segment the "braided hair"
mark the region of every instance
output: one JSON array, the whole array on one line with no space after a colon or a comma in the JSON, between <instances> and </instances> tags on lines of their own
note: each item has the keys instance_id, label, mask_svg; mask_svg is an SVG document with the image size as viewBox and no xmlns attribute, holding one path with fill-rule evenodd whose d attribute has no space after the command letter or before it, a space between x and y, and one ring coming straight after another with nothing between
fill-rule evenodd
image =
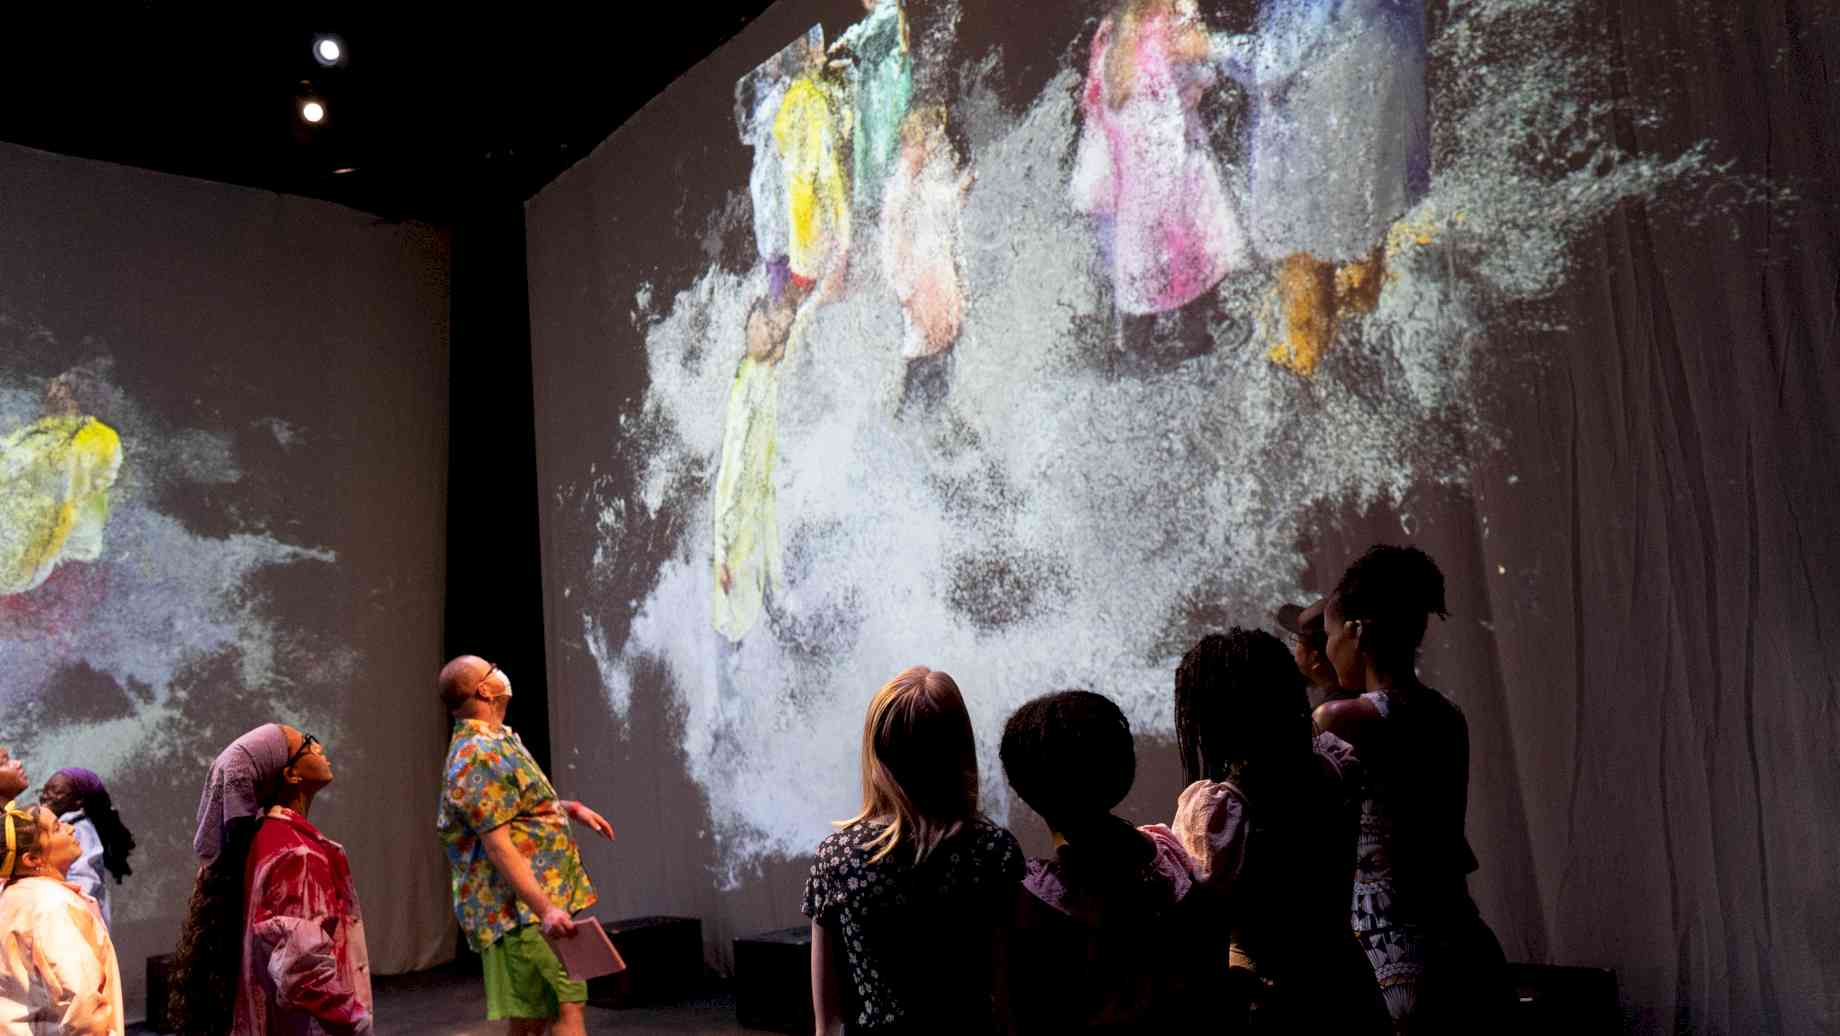
<instances>
[{"instance_id":1,"label":"braided hair","mask_svg":"<svg viewBox=\"0 0 1840 1036\"><path fill-rule=\"evenodd\" d=\"M1182 657L1175 674L1175 720L1178 748L1187 782L1229 780L1251 760L1308 746L1309 718L1306 682L1286 645L1267 632L1234 627L1225 634L1207 634Z\"/></svg>"}]
</instances>

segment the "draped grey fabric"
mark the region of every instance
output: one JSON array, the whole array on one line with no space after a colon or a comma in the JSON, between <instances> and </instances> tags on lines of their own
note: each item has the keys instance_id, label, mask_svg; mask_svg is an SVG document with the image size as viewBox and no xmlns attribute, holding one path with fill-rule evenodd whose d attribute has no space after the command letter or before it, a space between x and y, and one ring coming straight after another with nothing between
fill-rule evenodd
<instances>
[{"instance_id":1,"label":"draped grey fabric","mask_svg":"<svg viewBox=\"0 0 1840 1036\"><path fill-rule=\"evenodd\" d=\"M132 1018L140 1016L147 956L172 952L198 864L192 848L194 821L213 757L242 732L266 722L287 722L321 738L336 780L314 803L312 820L347 849L366 917L372 966L383 974L429 966L453 953L442 856L430 830L446 727L432 687L439 663L445 508L448 245L442 233L307 200L0 145L0 435L35 415L50 379L66 377L81 408L120 434L122 458L97 559L60 565L39 588L0 599L0 743L28 762L34 790L61 765L98 770L137 842L130 878L112 889L113 932Z\"/></svg>"},{"instance_id":2,"label":"draped grey fabric","mask_svg":"<svg viewBox=\"0 0 1840 1036\"><path fill-rule=\"evenodd\" d=\"M1677 155L1703 141L1724 173L1628 200L1575 230L1565 282L1544 302L1545 328L1523 320L1487 328L1472 389L1481 418L1442 447L1463 455L1461 479L1431 469L1378 503L1326 493L1298 517L1297 589L1327 591L1347 562L1373 541L1416 542L1439 559L1450 583L1450 621L1431 624L1423 675L1464 707L1472 733L1469 833L1481 862L1471 889L1513 959L1614 968L1634 1032L1824 1034L1840 1026L1840 710L1840 487L1834 456L1840 421L1840 229L1835 203L1840 153L1840 15L1819 1L1599 3L1518 5L1516 18L1571 17L1579 47L1614 62L1600 95L1576 99L1628 154ZM693 539L696 495L715 467L647 488L621 444L651 433L647 338L668 313L698 310L718 287L703 270L745 271L754 260L745 225L749 160L728 115L735 80L819 18L845 17L820 4L781 3L530 203L528 214L552 713L564 793L607 802L621 842L583 847L608 912L700 914L718 958L732 935L796 922L805 860L795 852L752 854L737 870L729 847L755 833L712 792L737 757L733 741L689 739L700 697L739 693L714 685L725 656L711 651L707 683L684 679L665 655L619 652L662 565ZM1082 70L1097 5L947 5L913 2L916 39L950 19L961 66L915 73L937 97L981 103L964 118L1018 117L1062 69ZM1180 779L1166 729L1141 738L1139 784L1121 810L1138 821L1166 819ZM779 735L853 739L861 715L807 715L789 693ZM1175 636L1267 614L1228 591ZM1032 853L1047 849L1040 822L1015 805L1010 820ZM1433 100L1434 174L1456 128ZM1247 26L1253 4L1202 4L1209 18ZM1480 5L1430 4L1433 35ZM1434 42L1433 91L1458 73ZM740 353L709 324L692 340ZM855 673L865 699L886 672ZM608 528L640 530L607 552ZM685 596L671 606L697 613L706 598ZM763 782L756 795L790 797L788 788ZM668 504L646 519L643 493Z\"/></svg>"}]
</instances>

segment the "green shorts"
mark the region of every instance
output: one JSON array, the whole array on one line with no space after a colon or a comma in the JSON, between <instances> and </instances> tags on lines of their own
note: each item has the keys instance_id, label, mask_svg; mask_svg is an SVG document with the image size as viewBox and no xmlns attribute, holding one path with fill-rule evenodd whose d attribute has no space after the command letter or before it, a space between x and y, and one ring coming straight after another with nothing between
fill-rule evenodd
<instances>
[{"instance_id":1,"label":"green shorts","mask_svg":"<svg viewBox=\"0 0 1840 1036\"><path fill-rule=\"evenodd\" d=\"M539 925L526 925L510 931L486 947L480 954L486 987L488 1020L555 1018L560 1014L560 1003L584 1003L587 998L587 983L569 980L562 965L544 938Z\"/></svg>"}]
</instances>

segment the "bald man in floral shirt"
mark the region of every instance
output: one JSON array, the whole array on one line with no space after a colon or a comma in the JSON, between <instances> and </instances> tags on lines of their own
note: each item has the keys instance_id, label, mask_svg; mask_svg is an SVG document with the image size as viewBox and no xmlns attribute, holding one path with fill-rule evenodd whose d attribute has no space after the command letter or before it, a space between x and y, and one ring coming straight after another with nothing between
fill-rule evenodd
<instances>
[{"instance_id":1,"label":"bald man in floral shirt","mask_svg":"<svg viewBox=\"0 0 1840 1036\"><path fill-rule=\"evenodd\" d=\"M560 799L515 732L503 722L513 692L505 671L475 656L461 656L442 668L440 693L454 719L437 824L450 864L455 913L471 947L481 955L486 985L488 1019L508 1021L511 1036L584 1034L585 983L570 980L545 938L573 933L573 914L596 903L597 896L583 868L570 822L572 818L611 840L614 829L596 812L578 802Z\"/></svg>"}]
</instances>

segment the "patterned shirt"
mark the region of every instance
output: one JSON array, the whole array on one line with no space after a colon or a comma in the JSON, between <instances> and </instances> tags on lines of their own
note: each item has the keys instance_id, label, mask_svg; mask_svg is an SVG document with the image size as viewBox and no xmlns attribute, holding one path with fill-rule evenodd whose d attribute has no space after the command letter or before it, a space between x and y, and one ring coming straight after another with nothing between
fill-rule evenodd
<instances>
[{"instance_id":1,"label":"patterned shirt","mask_svg":"<svg viewBox=\"0 0 1840 1036\"><path fill-rule=\"evenodd\" d=\"M940 843L917 865L901 849L871 864L875 850L867 844L882 830L882 825L865 821L830 835L819 846L805 890L802 913L836 933L845 975L844 1004L850 1033L913 1026L918 1030L970 1034L995 1031L991 1004L990 929L1012 916L1025 866L1018 843L1009 832L980 816Z\"/></svg>"},{"instance_id":2,"label":"patterned shirt","mask_svg":"<svg viewBox=\"0 0 1840 1036\"><path fill-rule=\"evenodd\" d=\"M494 726L478 719L456 720L445 767L444 787L436 826L448 856L455 913L472 949L479 952L516 927L541 923L488 858L481 835L508 823L514 846L530 861L532 873L552 904L572 914L596 903L597 897L582 866L569 821L550 782L509 725Z\"/></svg>"}]
</instances>

